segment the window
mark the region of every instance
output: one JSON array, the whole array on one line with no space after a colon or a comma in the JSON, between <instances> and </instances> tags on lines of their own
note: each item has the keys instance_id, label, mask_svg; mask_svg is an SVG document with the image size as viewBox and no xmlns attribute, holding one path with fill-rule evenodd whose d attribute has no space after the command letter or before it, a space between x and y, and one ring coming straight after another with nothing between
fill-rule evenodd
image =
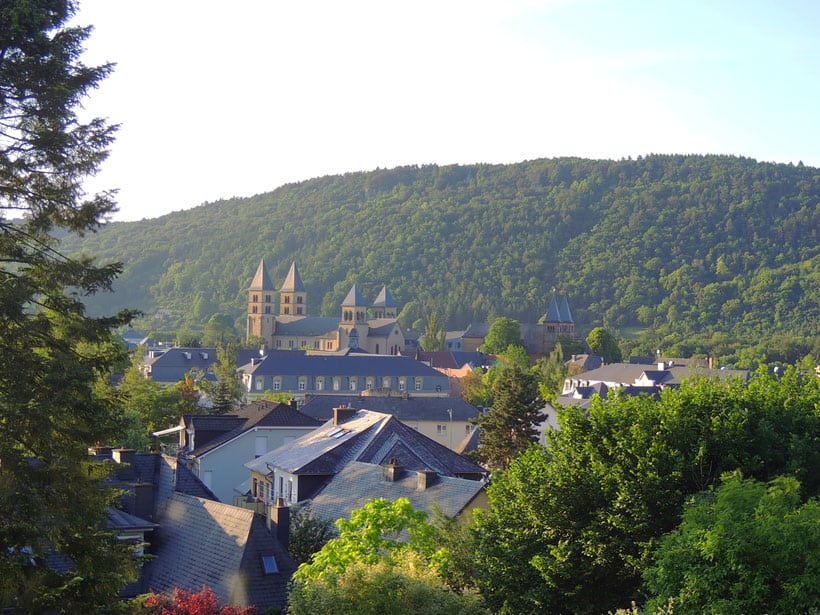
<instances>
[{"instance_id":1,"label":"window","mask_svg":"<svg viewBox=\"0 0 820 615\"><path fill-rule=\"evenodd\" d=\"M303 297L301 296L297 296L296 299L297 304L302 304L303 302Z\"/></svg>"},{"instance_id":2,"label":"window","mask_svg":"<svg viewBox=\"0 0 820 615\"><path fill-rule=\"evenodd\" d=\"M276 339L276 345L275 343L276 348L281 348L281 340Z\"/></svg>"},{"instance_id":3,"label":"window","mask_svg":"<svg viewBox=\"0 0 820 615\"><path fill-rule=\"evenodd\" d=\"M333 381L333 390L336 391L340 391L341 387L341 379L339 378L334 378Z\"/></svg>"},{"instance_id":4,"label":"window","mask_svg":"<svg viewBox=\"0 0 820 615\"><path fill-rule=\"evenodd\" d=\"M253 314L256 314L258 310L258 307L255 305L253 305L251 310Z\"/></svg>"},{"instance_id":5,"label":"window","mask_svg":"<svg viewBox=\"0 0 820 615\"><path fill-rule=\"evenodd\" d=\"M406 390L406 382L405 378L401 377L403 378L399 378L398 389L402 392Z\"/></svg>"},{"instance_id":6,"label":"window","mask_svg":"<svg viewBox=\"0 0 820 615\"><path fill-rule=\"evenodd\" d=\"M353 391L357 390L357 380L354 378L350 378L349 381L349 391Z\"/></svg>"},{"instance_id":7,"label":"window","mask_svg":"<svg viewBox=\"0 0 820 615\"><path fill-rule=\"evenodd\" d=\"M391 378L389 377L384 377L382 380L382 387L386 389L390 388L391 386Z\"/></svg>"},{"instance_id":8,"label":"window","mask_svg":"<svg viewBox=\"0 0 820 615\"><path fill-rule=\"evenodd\" d=\"M271 312L271 307L268 305L266 305L265 308L265 312L266 314L270 314Z\"/></svg>"},{"instance_id":9,"label":"window","mask_svg":"<svg viewBox=\"0 0 820 615\"><path fill-rule=\"evenodd\" d=\"M286 295L284 298L284 302L285 304L289 304L290 302L290 296Z\"/></svg>"},{"instance_id":10,"label":"window","mask_svg":"<svg viewBox=\"0 0 820 615\"><path fill-rule=\"evenodd\" d=\"M265 294L265 298L264 300L266 303L270 303L271 301L271 295L267 294L266 296Z\"/></svg>"},{"instance_id":11,"label":"window","mask_svg":"<svg viewBox=\"0 0 820 615\"><path fill-rule=\"evenodd\" d=\"M306 380L301 378L300 378L298 382L298 390L301 391L305 391L306 389Z\"/></svg>"},{"instance_id":12,"label":"window","mask_svg":"<svg viewBox=\"0 0 820 615\"><path fill-rule=\"evenodd\" d=\"M276 391L280 391L281 389L281 379L277 378L273 380L273 390Z\"/></svg>"},{"instance_id":13,"label":"window","mask_svg":"<svg viewBox=\"0 0 820 615\"><path fill-rule=\"evenodd\" d=\"M294 345L294 344L293 340L290 340L289 339L288 344L289 349L293 349Z\"/></svg>"},{"instance_id":14,"label":"window","mask_svg":"<svg viewBox=\"0 0 820 615\"><path fill-rule=\"evenodd\" d=\"M259 301L258 296L259 295L254 294L252 297L252 302L256 303L257 302Z\"/></svg>"},{"instance_id":15,"label":"window","mask_svg":"<svg viewBox=\"0 0 820 615\"><path fill-rule=\"evenodd\" d=\"M278 569L274 555L265 555L261 557L263 570L266 575L278 573Z\"/></svg>"},{"instance_id":16,"label":"window","mask_svg":"<svg viewBox=\"0 0 820 615\"><path fill-rule=\"evenodd\" d=\"M475 425L468 423L465 426L465 433L468 434L472 433L474 431L475 427Z\"/></svg>"},{"instance_id":17,"label":"window","mask_svg":"<svg viewBox=\"0 0 820 615\"><path fill-rule=\"evenodd\" d=\"M415 379L414 387L416 391L418 391L422 390L422 380L418 378Z\"/></svg>"},{"instance_id":18,"label":"window","mask_svg":"<svg viewBox=\"0 0 820 615\"><path fill-rule=\"evenodd\" d=\"M365 386L366 390L372 390L374 387L374 378L370 377L366 379L366 383Z\"/></svg>"},{"instance_id":19,"label":"window","mask_svg":"<svg viewBox=\"0 0 820 615\"><path fill-rule=\"evenodd\" d=\"M446 435L447 431L447 425L445 424L438 424L437 427L437 435Z\"/></svg>"},{"instance_id":20,"label":"window","mask_svg":"<svg viewBox=\"0 0 820 615\"><path fill-rule=\"evenodd\" d=\"M314 349L318 350L319 348L320 350L320 344L319 340L314 340Z\"/></svg>"},{"instance_id":21,"label":"window","mask_svg":"<svg viewBox=\"0 0 820 615\"><path fill-rule=\"evenodd\" d=\"M324 378L320 377L319 376L316 380L315 386L316 390L320 391L324 389Z\"/></svg>"},{"instance_id":22,"label":"window","mask_svg":"<svg viewBox=\"0 0 820 615\"><path fill-rule=\"evenodd\" d=\"M262 377L256 377L254 383L255 390L260 391L263 389L264 385L264 378Z\"/></svg>"},{"instance_id":23,"label":"window","mask_svg":"<svg viewBox=\"0 0 820 615\"><path fill-rule=\"evenodd\" d=\"M296 313L297 315L301 315L302 313L302 307L297 307L296 309Z\"/></svg>"}]
</instances>

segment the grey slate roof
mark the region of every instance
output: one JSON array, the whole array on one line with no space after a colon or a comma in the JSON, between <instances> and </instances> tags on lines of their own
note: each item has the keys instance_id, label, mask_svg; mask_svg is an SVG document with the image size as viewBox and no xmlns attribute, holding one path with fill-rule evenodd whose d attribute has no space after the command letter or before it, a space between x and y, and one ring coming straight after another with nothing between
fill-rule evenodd
<instances>
[{"instance_id":1,"label":"grey slate roof","mask_svg":"<svg viewBox=\"0 0 820 615\"><path fill-rule=\"evenodd\" d=\"M244 405L234 413L226 415L187 415L182 418L185 425L193 425L196 431L195 449L189 455L200 456L256 427L319 427L321 422L301 412L287 404L263 400L259 400ZM203 436L208 433L211 437Z\"/></svg>"},{"instance_id":2,"label":"grey slate roof","mask_svg":"<svg viewBox=\"0 0 820 615\"><path fill-rule=\"evenodd\" d=\"M268 273L264 260L262 259L252 280L248 290L271 291L275 290Z\"/></svg>"},{"instance_id":3,"label":"grey slate roof","mask_svg":"<svg viewBox=\"0 0 820 615\"><path fill-rule=\"evenodd\" d=\"M244 465L251 470L263 474L269 474L269 466L276 466L292 474L332 475L337 473L348 463L355 461L383 464L394 458L405 468L416 471L431 470L443 476L456 476L477 479L485 475L483 468L402 423L391 415L360 409L353 417L337 424L332 419L318 429L253 460Z\"/></svg>"},{"instance_id":4,"label":"grey slate roof","mask_svg":"<svg viewBox=\"0 0 820 615\"><path fill-rule=\"evenodd\" d=\"M553 296L549 306L545 320L547 322L562 322L562 317L558 305L557 299Z\"/></svg>"},{"instance_id":5,"label":"grey slate roof","mask_svg":"<svg viewBox=\"0 0 820 615\"><path fill-rule=\"evenodd\" d=\"M349 517L352 511L363 506L371 499L382 498L394 501L402 497L409 499L414 508L432 514L436 505L447 517L454 517L468 505L484 488L486 482L449 477L435 477L430 485L423 489L418 488L418 473L405 470L401 472L401 476L393 481L385 480L383 476L383 466L376 464L355 461L348 464L325 485L322 489L311 501L311 509L316 516L333 520Z\"/></svg>"},{"instance_id":6,"label":"grey slate roof","mask_svg":"<svg viewBox=\"0 0 820 615\"><path fill-rule=\"evenodd\" d=\"M288 292L306 292L306 289L296 266L295 260L293 261L281 288L281 291Z\"/></svg>"},{"instance_id":7,"label":"grey slate roof","mask_svg":"<svg viewBox=\"0 0 820 615\"><path fill-rule=\"evenodd\" d=\"M326 335L337 331L339 327L339 319L331 317L313 317L309 316L307 317L283 321L276 319L274 333L275 335L290 336L317 336Z\"/></svg>"},{"instance_id":8,"label":"grey slate roof","mask_svg":"<svg viewBox=\"0 0 820 615\"><path fill-rule=\"evenodd\" d=\"M265 357L253 364L242 365L242 370L249 374L268 375L338 375L343 374L355 376L377 375L382 376L412 376L441 378L442 374L424 364L407 357L380 355L364 355L352 354L347 356L307 354L301 351L285 351L269 351Z\"/></svg>"},{"instance_id":9,"label":"grey slate roof","mask_svg":"<svg viewBox=\"0 0 820 615\"><path fill-rule=\"evenodd\" d=\"M373 307L396 307L397 305L395 301L385 285L381 290L375 299L373 303Z\"/></svg>"},{"instance_id":10,"label":"grey slate roof","mask_svg":"<svg viewBox=\"0 0 820 615\"><path fill-rule=\"evenodd\" d=\"M344 299L341 304L344 307L366 306L367 304L363 296L355 284L354 284Z\"/></svg>"},{"instance_id":11,"label":"grey slate roof","mask_svg":"<svg viewBox=\"0 0 820 615\"><path fill-rule=\"evenodd\" d=\"M157 543L153 553L155 557L146 566L147 585L154 592L170 592L176 587L197 591L207 585L224 601L243 606L254 605L263 610L272 606L282 608L286 602L288 580L296 566L279 543L267 529L262 517L249 510L175 492L167 499L160 527L156 530ZM273 575L264 575L260 559L262 555L273 555L281 572Z\"/></svg>"},{"instance_id":12,"label":"grey slate roof","mask_svg":"<svg viewBox=\"0 0 820 615\"><path fill-rule=\"evenodd\" d=\"M415 397L411 395L407 397L366 396L358 397L331 395L312 396L300 409L301 413L322 421L330 420L333 416L333 409L344 405L358 409L364 409L391 415L402 421L420 420L425 421L448 421L450 417L448 410L452 410L452 419L456 421L466 421L479 416L479 410L461 398L447 397Z\"/></svg>"}]
</instances>

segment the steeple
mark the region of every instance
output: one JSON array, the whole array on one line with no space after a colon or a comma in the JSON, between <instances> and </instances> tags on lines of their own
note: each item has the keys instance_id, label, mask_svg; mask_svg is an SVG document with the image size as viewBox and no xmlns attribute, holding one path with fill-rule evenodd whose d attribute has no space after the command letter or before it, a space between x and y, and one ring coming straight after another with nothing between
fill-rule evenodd
<instances>
[{"instance_id":1,"label":"steeple","mask_svg":"<svg viewBox=\"0 0 820 615\"><path fill-rule=\"evenodd\" d=\"M248 289L248 310L246 332L246 337L258 336L268 338L273 328L273 305L272 298L275 290L268 274L264 259L260 259L260 263Z\"/></svg>"},{"instance_id":2,"label":"steeple","mask_svg":"<svg viewBox=\"0 0 820 615\"><path fill-rule=\"evenodd\" d=\"M366 323L366 302L354 283L341 305L342 309L342 325Z\"/></svg>"},{"instance_id":3,"label":"steeple","mask_svg":"<svg viewBox=\"0 0 820 615\"><path fill-rule=\"evenodd\" d=\"M291 316L299 318L303 317L307 315L307 292L297 268L294 260L280 290L280 316Z\"/></svg>"},{"instance_id":4,"label":"steeple","mask_svg":"<svg viewBox=\"0 0 820 615\"><path fill-rule=\"evenodd\" d=\"M373 317L377 319L388 318L397 318L397 305L395 301L385 285L384 285L372 304Z\"/></svg>"}]
</instances>

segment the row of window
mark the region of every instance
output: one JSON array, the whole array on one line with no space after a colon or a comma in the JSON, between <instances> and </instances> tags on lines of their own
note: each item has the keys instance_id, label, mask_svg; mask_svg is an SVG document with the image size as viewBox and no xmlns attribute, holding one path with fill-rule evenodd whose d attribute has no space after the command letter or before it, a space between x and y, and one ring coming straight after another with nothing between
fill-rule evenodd
<instances>
[{"instance_id":1,"label":"row of window","mask_svg":"<svg viewBox=\"0 0 820 615\"><path fill-rule=\"evenodd\" d=\"M336 391L342 390L343 381L346 380L348 391L358 391L360 378L354 377L343 378L334 376L330 381L331 390ZM376 388L377 378L367 376L364 380L364 390L371 390ZM326 378L321 376L315 378L314 386L317 391L325 390ZM263 391L265 384L265 377L257 376L254 381L254 390ZM307 391L308 377L299 377L297 383L297 390L302 391ZM272 383L272 391L282 391L282 377L274 377ZM407 378L400 376L397 380L398 391L403 392L407 390ZM380 382L381 388L392 389L393 377L383 377ZM423 378L412 378L412 384L415 391L421 391L423 387Z\"/></svg>"}]
</instances>

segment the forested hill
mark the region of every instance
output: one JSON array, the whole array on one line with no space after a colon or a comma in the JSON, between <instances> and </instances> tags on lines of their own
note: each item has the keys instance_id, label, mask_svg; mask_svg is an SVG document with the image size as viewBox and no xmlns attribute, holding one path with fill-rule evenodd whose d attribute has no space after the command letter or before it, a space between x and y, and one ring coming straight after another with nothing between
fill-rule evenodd
<instances>
[{"instance_id":1,"label":"forested hill","mask_svg":"<svg viewBox=\"0 0 820 615\"><path fill-rule=\"evenodd\" d=\"M89 300L94 314L125 306L140 308L152 317L159 308L171 314L169 320L136 323L146 330L200 329L216 313L228 314L243 332L246 289L262 256L278 288L291 261L296 260L309 293L310 314L334 315L353 282L371 299L385 283L401 306L405 326L435 310L451 329L504 314L528 322L543 316L553 291L568 295L579 328L603 324L616 331L638 326L648 329L646 344L685 344L679 350L703 351L702 345L762 340L774 336L812 338L818 335L820 284L820 170L812 167L763 163L739 157L654 155L632 160L545 159L506 165L414 166L314 179L248 198L233 198L146 221L112 224L81 240L65 241L61 250L123 261L125 268L114 293Z\"/></svg>"}]
</instances>

